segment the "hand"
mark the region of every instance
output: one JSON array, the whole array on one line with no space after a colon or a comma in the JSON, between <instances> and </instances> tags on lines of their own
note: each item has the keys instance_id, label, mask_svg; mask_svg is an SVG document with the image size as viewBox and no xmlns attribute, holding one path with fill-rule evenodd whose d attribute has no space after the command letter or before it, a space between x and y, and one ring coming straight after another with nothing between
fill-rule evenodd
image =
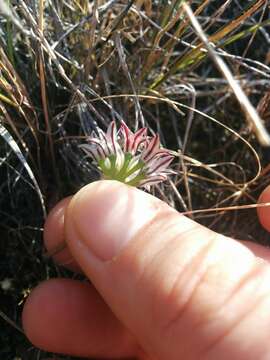
<instances>
[{"instance_id":1,"label":"hand","mask_svg":"<svg viewBox=\"0 0 270 360\"><path fill-rule=\"evenodd\" d=\"M240 242L216 233L183 216L158 199L139 190L113 181L99 181L86 186L73 197L63 200L50 214L45 226L45 243L49 250L66 239L68 249L57 255L56 260L74 269L81 269L92 283L63 279L55 279L44 282L32 292L25 305L23 313L23 325L27 336L33 344L48 351L84 357L98 357L112 359L129 359L204 360L229 359L262 360L270 359L270 344L269 340L270 324L270 250L248 242ZM260 221L270 231L270 208L265 207L258 210ZM262 194L260 202L270 201L270 187Z\"/></svg>"}]
</instances>

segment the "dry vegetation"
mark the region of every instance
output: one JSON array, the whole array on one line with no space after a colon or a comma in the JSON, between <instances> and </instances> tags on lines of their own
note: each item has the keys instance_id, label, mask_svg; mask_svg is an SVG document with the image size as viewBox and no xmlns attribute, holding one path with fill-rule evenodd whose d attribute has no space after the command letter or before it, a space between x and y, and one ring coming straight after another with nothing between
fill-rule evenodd
<instances>
[{"instance_id":1,"label":"dry vegetation","mask_svg":"<svg viewBox=\"0 0 270 360\"><path fill-rule=\"evenodd\" d=\"M46 355L31 346L20 331L20 314L24 300L31 288L42 280L55 276L72 276L65 269L59 268L43 256L42 239L42 228L46 212L61 198L75 192L85 184L98 178L97 172L78 147L97 125L104 129L110 121L124 119L132 129L146 124L150 129L159 132L164 145L178 153L174 165L177 175L171 177L170 181L153 189L153 193L183 212L218 231L237 237L246 238L267 244L267 236L258 225L254 208L248 209L246 205L255 204L259 193L269 182L269 153L267 127L270 131L270 39L269 0L198 0L189 2L210 43L202 45L202 40L191 25L182 0L106 0L46 0L12 0L0 2L0 136L0 174L1 178L0 193L1 210L0 231L0 359L43 359ZM240 104L233 91L233 84L240 85L259 114ZM231 85L217 67L216 59L223 59L235 77Z\"/></svg>"}]
</instances>

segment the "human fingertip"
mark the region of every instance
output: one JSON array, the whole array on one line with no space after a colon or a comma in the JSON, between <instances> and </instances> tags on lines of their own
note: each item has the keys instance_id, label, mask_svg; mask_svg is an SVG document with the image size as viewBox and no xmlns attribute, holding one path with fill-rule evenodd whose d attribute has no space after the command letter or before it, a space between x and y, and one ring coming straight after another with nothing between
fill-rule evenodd
<instances>
[{"instance_id":1,"label":"human fingertip","mask_svg":"<svg viewBox=\"0 0 270 360\"><path fill-rule=\"evenodd\" d=\"M22 318L23 328L26 335L30 342L35 346L43 350L55 353L67 354L75 356L105 358L109 356L122 358L134 353L137 346L132 337L126 330L110 310L96 290L90 283L67 279L51 279L42 283L35 288L27 299L23 309ZM109 334L104 342L104 334Z\"/></svg>"},{"instance_id":2,"label":"human fingertip","mask_svg":"<svg viewBox=\"0 0 270 360\"><path fill-rule=\"evenodd\" d=\"M73 196L69 196L58 202L56 206L50 211L44 225L44 230L43 234L44 244L48 254L52 253L52 257L54 261L58 264L66 267L75 272L80 272L81 270L74 260L68 248L65 243L64 226L65 211Z\"/></svg>"},{"instance_id":3,"label":"human fingertip","mask_svg":"<svg viewBox=\"0 0 270 360\"><path fill-rule=\"evenodd\" d=\"M110 260L117 255L120 251L144 226L152 220L160 206L162 206L162 202L155 198L135 188L116 181L105 180L89 184L76 194L70 204L67 213L67 227L66 225L67 236L78 249L80 241L85 243L95 256L101 260ZM68 236L72 231L76 233L76 236Z\"/></svg>"},{"instance_id":4,"label":"human fingertip","mask_svg":"<svg viewBox=\"0 0 270 360\"><path fill-rule=\"evenodd\" d=\"M269 206L265 206L257 207L257 212L259 220L261 224L266 230L270 232L270 204ZM258 200L258 204L269 203L270 203L270 185L266 187L261 194Z\"/></svg>"}]
</instances>

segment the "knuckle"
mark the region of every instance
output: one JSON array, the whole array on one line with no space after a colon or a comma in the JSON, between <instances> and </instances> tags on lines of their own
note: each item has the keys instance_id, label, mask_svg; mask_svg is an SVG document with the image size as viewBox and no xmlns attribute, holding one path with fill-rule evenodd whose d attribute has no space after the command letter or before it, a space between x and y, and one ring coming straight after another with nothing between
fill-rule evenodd
<instances>
[{"instance_id":1,"label":"knuckle","mask_svg":"<svg viewBox=\"0 0 270 360\"><path fill-rule=\"evenodd\" d=\"M233 331L234 327L249 315L257 305L267 297L269 300L270 286L270 281L265 281L266 277L270 280L270 268L268 264L258 263L252 254L244 254L245 262L237 265L244 268L235 274L227 268L227 264L235 263L234 256L238 256L237 250L232 257L226 244L224 249L220 244L220 235L213 233L212 238L208 239L183 267L179 267L176 275L167 290L160 297L160 291L156 290L156 296L153 296L152 313L153 322L160 333L160 337L175 344L173 340L180 338L192 349L194 345L189 335L193 334L196 339L201 338L200 347L192 350L201 354L205 349L212 347ZM263 284L267 283L266 290ZM207 338L203 338L207 332Z\"/></svg>"},{"instance_id":2,"label":"knuckle","mask_svg":"<svg viewBox=\"0 0 270 360\"><path fill-rule=\"evenodd\" d=\"M230 357L250 359L257 358L265 358L265 354L270 352L270 345L268 340L268 336L270 328L270 317L268 316L270 304L270 265L261 260L255 261L249 272L241 278L224 304L219 307L217 311L208 317L208 322L205 321L199 324L199 330L209 335L210 340L203 351L204 359L209 359L227 348L232 352ZM229 348L232 339L238 339L238 348ZM248 334L249 342L246 344L245 337L248 328Z\"/></svg>"},{"instance_id":3,"label":"knuckle","mask_svg":"<svg viewBox=\"0 0 270 360\"><path fill-rule=\"evenodd\" d=\"M156 288L156 292L153 296L153 302L151 308L154 323L159 325L161 333L168 333L179 323L192 302L194 295L205 280L206 274L209 270L210 262L209 260L212 256L216 234L214 233L205 241L201 242L201 244L191 251L187 251L187 255L184 261L181 261L181 258L176 250L174 254L169 261L165 261L164 264L159 263L159 272L170 274L171 278L169 279L164 279L166 286L164 289ZM176 243L179 240L175 239ZM163 269L166 268L166 273ZM173 261L174 256L176 260ZM187 237L187 243L189 240ZM164 290L162 294L160 292Z\"/></svg>"}]
</instances>

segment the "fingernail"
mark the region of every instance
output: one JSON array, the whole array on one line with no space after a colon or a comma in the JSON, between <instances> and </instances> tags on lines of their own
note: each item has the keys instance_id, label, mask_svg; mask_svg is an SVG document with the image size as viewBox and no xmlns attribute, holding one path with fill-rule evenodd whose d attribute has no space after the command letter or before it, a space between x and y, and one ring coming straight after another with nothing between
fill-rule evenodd
<instances>
[{"instance_id":1,"label":"fingernail","mask_svg":"<svg viewBox=\"0 0 270 360\"><path fill-rule=\"evenodd\" d=\"M144 228L146 224L152 220L161 204L159 200L133 187L128 186L116 181L105 180L89 184L77 193L74 197L71 204L71 213L74 229L80 241L87 245L94 256L104 261L114 258L131 241L135 238L136 234Z\"/></svg>"}]
</instances>

